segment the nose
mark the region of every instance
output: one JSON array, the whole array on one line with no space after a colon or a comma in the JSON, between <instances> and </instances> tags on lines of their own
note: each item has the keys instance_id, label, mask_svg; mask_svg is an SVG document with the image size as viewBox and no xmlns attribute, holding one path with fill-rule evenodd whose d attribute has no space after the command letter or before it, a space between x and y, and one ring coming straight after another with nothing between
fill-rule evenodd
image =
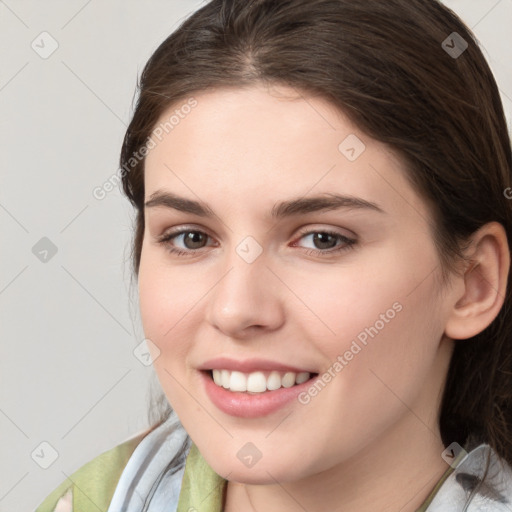
<instances>
[{"instance_id":1,"label":"nose","mask_svg":"<svg viewBox=\"0 0 512 512\"><path fill-rule=\"evenodd\" d=\"M232 256L227 263L227 269L223 276L210 293L206 310L206 319L209 324L227 336L242 339L257 333L276 330L284 323L284 312L283 291L279 281L267 266L267 260L263 254L251 263L246 263L234 250Z\"/></svg>"}]
</instances>

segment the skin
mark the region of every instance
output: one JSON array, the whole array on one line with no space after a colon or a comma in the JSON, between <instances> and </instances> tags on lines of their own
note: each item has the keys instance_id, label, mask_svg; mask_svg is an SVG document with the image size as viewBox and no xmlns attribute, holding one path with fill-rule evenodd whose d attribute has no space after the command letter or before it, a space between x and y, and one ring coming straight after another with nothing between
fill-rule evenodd
<instances>
[{"instance_id":1,"label":"skin","mask_svg":"<svg viewBox=\"0 0 512 512\"><path fill-rule=\"evenodd\" d=\"M437 413L455 337L464 339L486 328L501 308L509 262L505 235L500 225L491 224L482 229L470 251L477 264L441 284L439 258L432 238L429 207L407 181L403 163L390 149L361 132L343 114L321 98L306 97L286 87L268 89L259 85L243 89L221 89L195 95L198 105L146 155L145 201L158 191L169 191L182 197L207 203L216 216L207 218L162 206L147 207L139 277L140 310L146 337L154 343L154 367L165 395L208 464L219 474L229 479L224 510L293 511L415 511L448 467L441 457L444 448L438 428ZM197 367L212 357L227 356L237 359L264 358L324 373L364 329L371 326L397 302L402 308L307 405L293 402L268 416L250 419L236 418L217 410L204 391ZM333 193L348 195L375 203L383 212L365 208L346 208L302 214L276 220L270 217L271 208L279 201ZM357 241L353 246L329 255L308 233L329 230ZM162 244L158 238L178 227L205 232L203 247L189 249L181 236ZM258 241L263 253L249 264L236 253L236 246L248 235ZM337 147L349 134L355 134L367 147L353 163ZM236 453L249 441L263 454L251 469L240 462ZM186 255L172 254L168 247L189 251ZM164 120L177 108L174 104L160 119ZM344 245L335 237L333 245Z\"/></svg>"}]
</instances>

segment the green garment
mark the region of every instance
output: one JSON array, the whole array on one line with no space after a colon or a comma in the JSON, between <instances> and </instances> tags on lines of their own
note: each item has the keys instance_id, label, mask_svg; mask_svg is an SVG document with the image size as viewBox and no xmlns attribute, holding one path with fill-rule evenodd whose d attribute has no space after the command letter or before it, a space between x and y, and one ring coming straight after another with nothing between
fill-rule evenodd
<instances>
[{"instance_id":1,"label":"green garment","mask_svg":"<svg viewBox=\"0 0 512 512\"><path fill-rule=\"evenodd\" d=\"M178 504L177 512L222 512L223 498L227 481L217 474L212 469L201 455L195 444L192 443L187 459Z\"/></svg>"},{"instance_id":2,"label":"green garment","mask_svg":"<svg viewBox=\"0 0 512 512\"><path fill-rule=\"evenodd\" d=\"M63 496L71 489L73 497L73 512L107 512L110 503L123 470L136 447L148 432L144 432L98 456L80 468L57 487L38 507L35 512L53 512L59 500Z\"/></svg>"},{"instance_id":3,"label":"green garment","mask_svg":"<svg viewBox=\"0 0 512 512\"><path fill-rule=\"evenodd\" d=\"M147 433L146 432L131 439L98 456L80 468L67 479L48 496L35 512L53 512L59 500L70 488L72 492L73 512L107 512L122 472L137 445ZM185 469L180 492L177 512L222 512L224 497L227 481L214 472L202 456L196 446L192 443L186 461ZM417 512L425 512L440 487L453 470L450 466Z\"/></svg>"}]
</instances>

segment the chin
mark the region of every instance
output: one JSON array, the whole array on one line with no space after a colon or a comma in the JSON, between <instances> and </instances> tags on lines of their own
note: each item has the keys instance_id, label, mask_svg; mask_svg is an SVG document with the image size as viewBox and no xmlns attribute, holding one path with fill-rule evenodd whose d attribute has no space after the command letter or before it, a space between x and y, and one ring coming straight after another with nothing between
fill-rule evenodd
<instances>
[{"instance_id":1,"label":"chin","mask_svg":"<svg viewBox=\"0 0 512 512\"><path fill-rule=\"evenodd\" d=\"M229 471L224 474L229 474L228 480L231 481L242 484L259 485L273 485L279 482L292 481L296 479L286 471L284 474L278 471L274 471L270 468L263 470L261 469L255 473L256 468L252 468L231 470L231 474Z\"/></svg>"},{"instance_id":2,"label":"chin","mask_svg":"<svg viewBox=\"0 0 512 512\"><path fill-rule=\"evenodd\" d=\"M243 484L266 485L272 485L281 482L293 481L298 480L306 476L301 470L305 468L298 467L296 460L284 463L281 461L267 461L264 463L263 458L251 467L245 467L237 458L234 464L231 459L219 464L218 458L214 464L208 462L215 472L225 478L229 475L227 479L234 482Z\"/></svg>"}]
</instances>

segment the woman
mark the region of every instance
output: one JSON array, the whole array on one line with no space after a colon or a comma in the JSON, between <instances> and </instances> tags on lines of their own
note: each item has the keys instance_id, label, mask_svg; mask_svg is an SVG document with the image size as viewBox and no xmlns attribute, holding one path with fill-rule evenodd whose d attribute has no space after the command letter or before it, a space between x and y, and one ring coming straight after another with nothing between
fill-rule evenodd
<instances>
[{"instance_id":1,"label":"woman","mask_svg":"<svg viewBox=\"0 0 512 512\"><path fill-rule=\"evenodd\" d=\"M52 493L38 510L219 511L379 510L383 511L512 510L512 400L510 256L511 210L506 194L511 184L511 148L496 82L471 32L450 10L433 0L391 0L384 2L337 0L212 0L188 19L153 54L142 73L138 104L122 145L121 166L124 192L137 210L132 262L138 279L142 321L153 364L169 405L153 428L93 460Z\"/></svg>"}]
</instances>

